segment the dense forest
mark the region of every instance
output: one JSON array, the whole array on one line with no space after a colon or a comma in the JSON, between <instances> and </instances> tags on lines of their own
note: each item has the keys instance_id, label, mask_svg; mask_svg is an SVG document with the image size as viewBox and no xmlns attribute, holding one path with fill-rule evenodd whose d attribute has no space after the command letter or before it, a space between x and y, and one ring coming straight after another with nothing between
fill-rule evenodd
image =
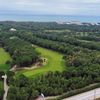
<instances>
[{"instance_id":1,"label":"dense forest","mask_svg":"<svg viewBox=\"0 0 100 100\"><path fill-rule=\"evenodd\" d=\"M2 46L6 51L10 53L13 59L12 63L11 61L12 66L15 65L17 65L21 67L24 66L29 66L37 61L39 59L38 55L39 56L38 52L36 52L34 47L31 47L33 46L29 43L15 36L10 37L9 35L2 33L4 34L0 34L0 41ZM10 63L9 61L8 63Z\"/></svg>"},{"instance_id":2,"label":"dense forest","mask_svg":"<svg viewBox=\"0 0 100 100\"><path fill-rule=\"evenodd\" d=\"M8 22L0 22L0 46L4 48L11 56L13 60L10 62L6 62L9 63L13 68L13 65L18 65L19 67L23 67L27 66L28 67L37 62L40 60L40 56L39 52L36 51L35 47L32 47L32 44L58 52L62 53L64 55L62 59L64 59L66 64L66 69L62 72L57 72L59 71L53 72L49 72L45 74L39 75L36 76L38 77L29 78L24 75L23 74L16 77L15 73L13 72L8 71L7 73L8 77L8 83L10 87L9 89L8 96L8 100L32 100L36 98L42 93L46 96L52 96L61 95L70 91L82 88L95 83L100 83L100 32L100 26L98 25L71 25L52 23L54 22L50 23L43 22L45 23L33 22L10 22L6 21ZM16 29L16 31L10 31L11 27Z\"/></svg>"}]
</instances>

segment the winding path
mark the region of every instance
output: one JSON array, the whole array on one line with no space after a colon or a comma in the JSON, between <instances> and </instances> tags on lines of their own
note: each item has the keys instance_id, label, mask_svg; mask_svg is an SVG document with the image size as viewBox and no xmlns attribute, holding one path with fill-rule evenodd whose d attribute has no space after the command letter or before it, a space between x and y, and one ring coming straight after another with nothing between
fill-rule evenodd
<instances>
[{"instance_id":1,"label":"winding path","mask_svg":"<svg viewBox=\"0 0 100 100\"><path fill-rule=\"evenodd\" d=\"M4 78L4 88L5 94L4 92L3 100L7 100L7 95L9 87L7 84L7 75L6 74L3 76L1 77Z\"/></svg>"}]
</instances>

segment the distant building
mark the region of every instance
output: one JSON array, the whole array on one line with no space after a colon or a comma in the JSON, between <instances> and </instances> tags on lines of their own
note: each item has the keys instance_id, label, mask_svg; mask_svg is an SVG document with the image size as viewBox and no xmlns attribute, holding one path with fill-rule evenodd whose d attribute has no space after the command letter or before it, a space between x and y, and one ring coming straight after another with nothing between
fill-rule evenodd
<instances>
[{"instance_id":1,"label":"distant building","mask_svg":"<svg viewBox=\"0 0 100 100\"><path fill-rule=\"evenodd\" d=\"M95 23L97 22L93 23L95 22L86 22L74 21L64 21L66 22L62 21L55 22L58 24L62 24L73 25L71 24L76 25L84 25L88 26L93 25L100 25L100 23Z\"/></svg>"},{"instance_id":2,"label":"distant building","mask_svg":"<svg viewBox=\"0 0 100 100\"><path fill-rule=\"evenodd\" d=\"M69 24L81 25L83 24L79 21L72 21L68 23L71 23Z\"/></svg>"},{"instance_id":3,"label":"distant building","mask_svg":"<svg viewBox=\"0 0 100 100\"><path fill-rule=\"evenodd\" d=\"M95 23L91 22L92 23L87 22L83 22L82 24L87 26L94 25L99 25L99 23Z\"/></svg>"},{"instance_id":4,"label":"distant building","mask_svg":"<svg viewBox=\"0 0 100 100\"><path fill-rule=\"evenodd\" d=\"M100 23L96 23L99 25L100 25Z\"/></svg>"},{"instance_id":5,"label":"distant building","mask_svg":"<svg viewBox=\"0 0 100 100\"><path fill-rule=\"evenodd\" d=\"M61 21L56 21L57 24L65 24L65 22Z\"/></svg>"},{"instance_id":6,"label":"distant building","mask_svg":"<svg viewBox=\"0 0 100 100\"><path fill-rule=\"evenodd\" d=\"M81 25L83 24L79 21L68 21L70 22L66 21L68 22L58 21L57 24L69 24L67 25L73 24L77 25Z\"/></svg>"},{"instance_id":7,"label":"distant building","mask_svg":"<svg viewBox=\"0 0 100 100\"><path fill-rule=\"evenodd\" d=\"M10 31L14 31L13 32L17 30L15 28L11 28Z\"/></svg>"},{"instance_id":8,"label":"distant building","mask_svg":"<svg viewBox=\"0 0 100 100\"><path fill-rule=\"evenodd\" d=\"M88 22L84 22L81 24L88 26L90 26L92 24Z\"/></svg>"}]
</instances>

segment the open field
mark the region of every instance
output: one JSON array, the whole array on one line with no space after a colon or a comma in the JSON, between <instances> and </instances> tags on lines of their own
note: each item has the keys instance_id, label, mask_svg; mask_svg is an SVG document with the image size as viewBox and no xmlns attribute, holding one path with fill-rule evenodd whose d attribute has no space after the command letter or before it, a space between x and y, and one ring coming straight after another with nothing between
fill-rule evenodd
<instances>
[{"instance_id":1,"label":"open field","mask_svg":"<svg viewBox=\"0 0 100 100\"><path fill-rule=\"evenodd\" d=\"M18 74L22 73L27 76L29 77L35 75L37 75L48 72L49 71L60 71L60 72L64 70L65 68L65 64L63 58L62 60L63 56L63 55L57 52L55 52L51 50L46 49L41 47L36 47L36 50L41 53L41 56L46 58L47 60L47 64L43 66L40 68L32 70L23 70L18 72Z\"/></svg>"},{"instance_id":2,"label":"open field","mask_svg":"<svg viewBox=\"0 0 100 100\"><path fill-rule=\"evenodd\" d=\"M5 52L3 48L0 48L0 71L5 71L9 69L10 67L4 63L8 62L7 61L11 60L11 59L10 55L6 52Z\"/></svg>"},{"instance_id":3,"label":"open field","mask_svg":"<svg viewBox=\"0 0 100 100\"><path fill-rule=\"evenodd\" d=\"M3 48L0 48L0 64L5 64L7 60L8 61L11 60L10 55L6 52L5 52Z\"/></svg>"}]
</instances>

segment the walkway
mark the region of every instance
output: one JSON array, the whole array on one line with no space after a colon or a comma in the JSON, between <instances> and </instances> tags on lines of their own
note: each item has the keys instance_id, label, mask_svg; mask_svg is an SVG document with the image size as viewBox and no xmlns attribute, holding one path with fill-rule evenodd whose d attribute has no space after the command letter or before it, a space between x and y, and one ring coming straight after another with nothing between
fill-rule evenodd
<instances>
[{"instance_id":1,"label":"walkway","mask_svg":"<svg viewBox=\"0 0 100 100\"><path fill-rule=\"evenodd\" d=\"M4 92L3 100L7 100L7 95L9 87L8 88L7 81L7 75L6 74L3 76L1 77L4 78L4 88L5 94Z\"/></svg>"}]
</instances>

